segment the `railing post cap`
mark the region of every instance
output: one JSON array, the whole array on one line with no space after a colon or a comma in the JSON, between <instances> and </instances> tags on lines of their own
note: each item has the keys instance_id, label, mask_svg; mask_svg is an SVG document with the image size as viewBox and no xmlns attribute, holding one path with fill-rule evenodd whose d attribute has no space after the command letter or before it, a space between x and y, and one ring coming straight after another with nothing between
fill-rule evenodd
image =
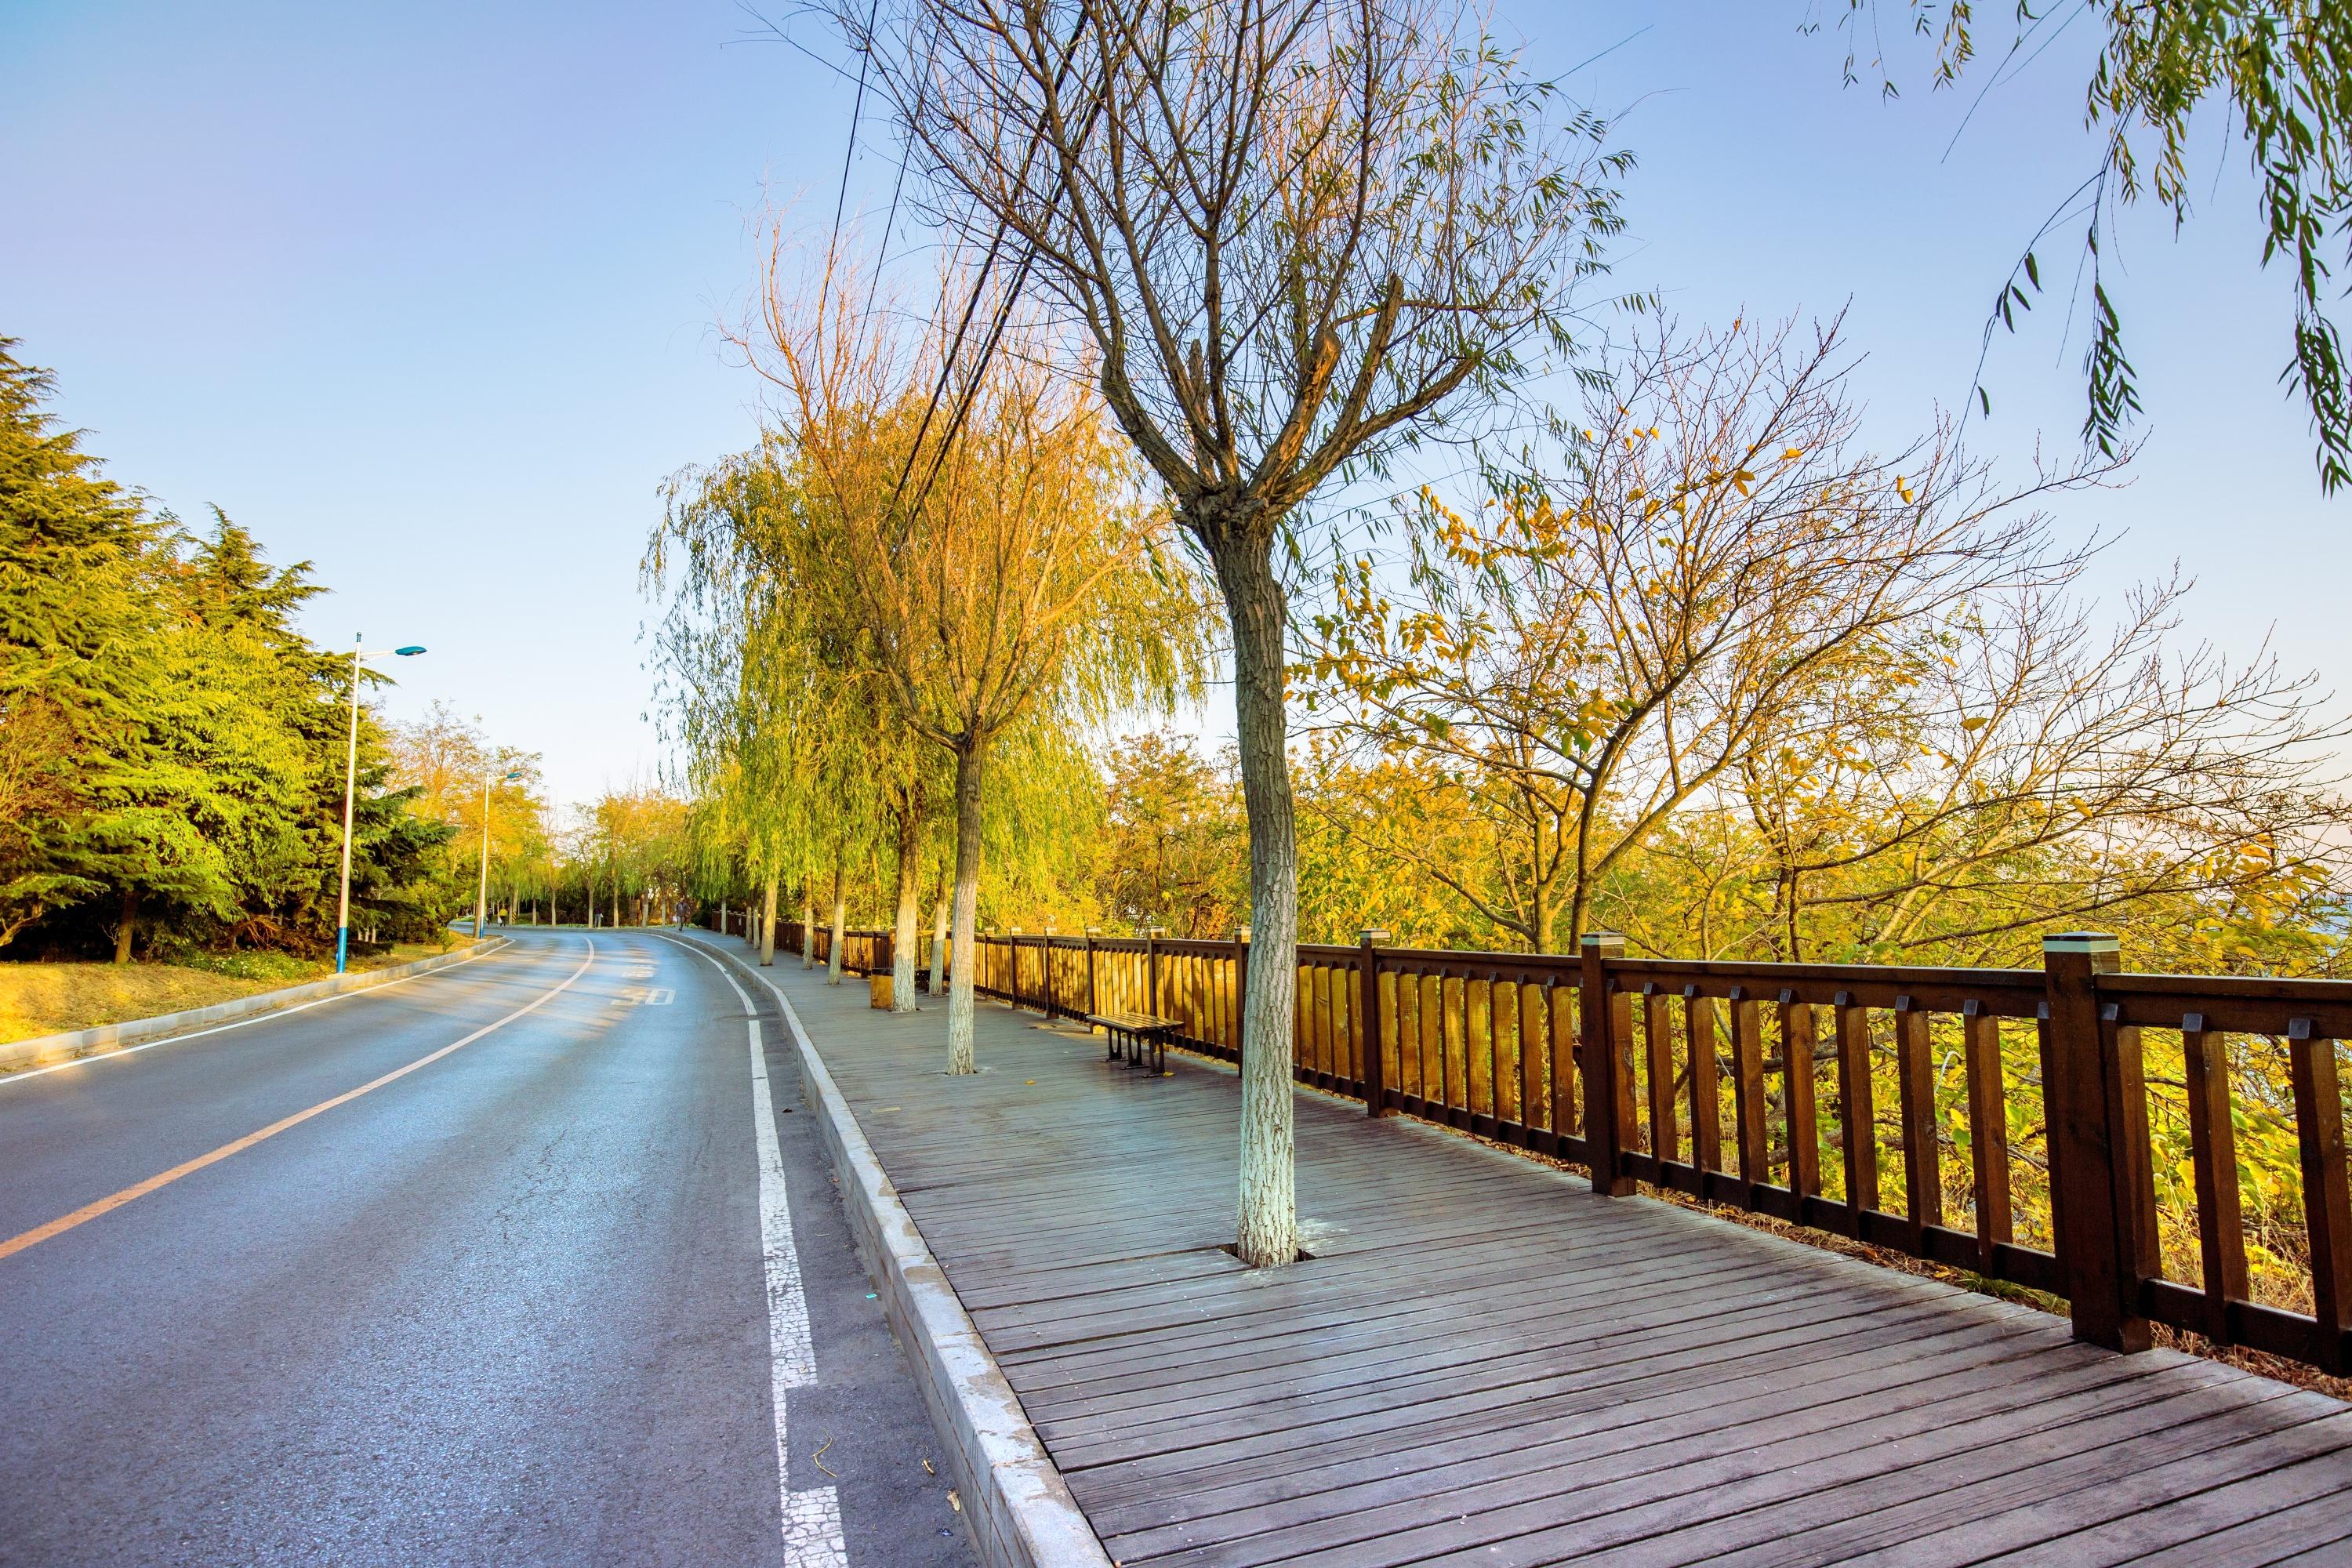
<instances>
[{"instance_id":1,"label":"railing post cap","mask_svg":"<svg viewBox=\"0 0 2352 1568\"><path fill-rule=\"evenodd\" d=\"M1252 926L1245 924L1234 927L1234 941L1245 943L1252 940Z\"/></svg>"},{"instance_id":2,"label":"railing post cap","mask_svg":"<svg viewBox=\"0 0 2352 1568\"><path fill-rule=\"evenodd\" d=\"M1581 934L1580 946L1586 949L1598 949L1604 952L1622 952L1625 938L1620 933L1602 931L1588 931Z\"/></svg>"},{"instance_id":3,"label":"railing post cap","mask_svg":"<svg viewBox=\"0 0 2352 1568\"><path fill-rule=\"evenodd\" d=\"M2046 934L2043 944L2045 953L2073 953L2114 954L2119 952L2118 939L2113 934L2084 931Z\"/></svg>"},{"instance_id":4,"label":"railing post cap","mask_svg":"<svg viewBox=\"0 0 2352 1568\"><path fill-rule=\"evenodd\" d=\"M1368 944L1376 944L1389 941L1392 933L1386 928L1370 927L1361 929L1359 933L1360 942Z\"/></svg>"}]
</instances>

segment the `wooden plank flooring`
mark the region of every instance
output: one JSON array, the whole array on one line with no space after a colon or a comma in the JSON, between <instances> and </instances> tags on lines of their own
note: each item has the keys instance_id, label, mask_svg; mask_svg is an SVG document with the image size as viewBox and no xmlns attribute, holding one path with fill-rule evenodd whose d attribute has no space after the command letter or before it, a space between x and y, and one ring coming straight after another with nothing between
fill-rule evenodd
<instances>
[{"instance_id":1,"label":"wooden plank flooring","mask_svg":"<svg viewBox=\"0 0 2352 1568\"><path fill-rule=\"evenodd\" d=\"M1373 1123L1343 1101L1299 1094L1299 1196L1315 1258L1286 1270L1249 1271L1230 1257L1238 1085L1230 1069L1180 1057L1166 1079L1106 1065L1095 1038L985 1003L978 1018L978 1077L944 1075L944 1007L907 1018L869 1011L864 993L780 960L775 970L906 1202L1112 1555L1123 1564L1727 1563L2352 1563L2352 1408L2318 1395L2169 1352L2124 1358L2074 1344L2062 1321L1643 1199L1597 1199L1576 1179L1403 1119Z\"/></svg>"}]
</instances>

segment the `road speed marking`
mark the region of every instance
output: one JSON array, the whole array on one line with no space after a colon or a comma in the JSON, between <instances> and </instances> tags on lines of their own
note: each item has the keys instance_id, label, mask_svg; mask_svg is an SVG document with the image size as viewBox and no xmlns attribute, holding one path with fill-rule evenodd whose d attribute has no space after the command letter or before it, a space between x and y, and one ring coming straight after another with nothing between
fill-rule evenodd
<instances>
[{"instance_id":1,"label":"road speed marking","mask_svg":"<svg viewBox=\"0 0 2352 1568\"><path fill-rule=\"evenodd\" d=\"M226 1159L318 1115L359 1098L448 1056L539 1008L575 983L595 961L595 949L591 939L583 963L563 981L528 1004L463 1037L363 1084L312 1106L0 1243L0 1259L20 1252L125 1205L189 1174Z\"/></svg>"}]
</instances>

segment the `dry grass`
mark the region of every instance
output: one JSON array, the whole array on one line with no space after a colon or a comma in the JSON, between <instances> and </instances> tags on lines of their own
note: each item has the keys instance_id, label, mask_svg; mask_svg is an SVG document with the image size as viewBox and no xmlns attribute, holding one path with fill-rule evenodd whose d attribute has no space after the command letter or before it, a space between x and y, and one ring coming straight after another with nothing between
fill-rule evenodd
<instances>
[{"instance_id":1,"label":"dry grass","mask_svg":"<svg viewBox=\"0 0 2352 1568\"><path fill-rule=\"evenodd\" d=\"M281 960L270 962L263 973L237 974L170 963L0 963L0 1043L201 1007L320 978L332 973L331 959L313 962ZM367 969L405 962L443 951L438 944L404 944L386 953L352 961L353 969Z\"/></svg>"}]
</instances>

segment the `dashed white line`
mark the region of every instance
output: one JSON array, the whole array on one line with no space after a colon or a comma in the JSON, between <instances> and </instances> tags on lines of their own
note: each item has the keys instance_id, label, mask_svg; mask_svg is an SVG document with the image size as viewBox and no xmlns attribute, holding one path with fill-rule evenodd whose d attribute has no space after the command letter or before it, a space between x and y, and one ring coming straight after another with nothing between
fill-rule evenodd
<instances>
[{"instance_id":1,"label":"dashed white line","mask_svg":"<svg viewBox=\"0 0 2352 1568\"><path fill-rule=\"evenodd\" d=\"M788 1194L760 1026L756 1018L747 1020L759 1177L759 1205L770 1331L771 1386L784 1558L787 1568L848 1568L836 1489L828 1486L796 1491L790 1487L787 1391L814 1384L816 1378L811 1327L789 1211ZM680 943L712 963L749 1012L755 1011L751 997L718 959L689 944Z\"/></svg>"}]
</instances>

